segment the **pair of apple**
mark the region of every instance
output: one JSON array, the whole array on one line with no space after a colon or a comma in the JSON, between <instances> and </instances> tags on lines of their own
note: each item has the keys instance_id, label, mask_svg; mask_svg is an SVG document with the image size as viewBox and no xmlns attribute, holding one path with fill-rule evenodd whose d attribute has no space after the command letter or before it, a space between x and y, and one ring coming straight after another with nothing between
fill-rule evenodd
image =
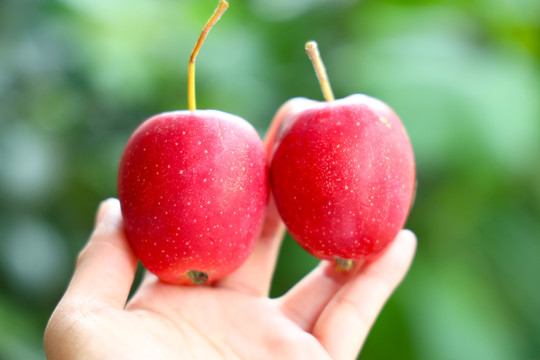
<instances>
[{"instance_id":1,"label":"pair of apple","mask_svg":"<svg viewBox=\"0 0 540 360\"><path fill-rule=\"evenodd\" d=\"M406 131L396 114L384 102L359 94L333 101L325 75L317 73L328 101L321 102L300 98L290 99L276 113L268 135L268 155L257 132L247 121L237 116L214 110L194 110L194 76L189 77L189 110L162 113L150 118L138 127L128 140L119 167L118 190L127 236L135 253L148 270L157 275L162 281L175 284L209 283L225 276L240 266L249 255L260 233L270 192L274 197L279 212L293 238L309 252L320 259L337 260L346 268L353 259L368 259L377 255L388 245L404 225L412 202L415 182L415 169L413 153ZM198 41L197 50L210 28L221 15L216 12ZM192 76L196 54L195 50L189 63ZM321 59L316 55L313 60L316 70L322 67L315 64Z\"/></svg>"}]
</instances>

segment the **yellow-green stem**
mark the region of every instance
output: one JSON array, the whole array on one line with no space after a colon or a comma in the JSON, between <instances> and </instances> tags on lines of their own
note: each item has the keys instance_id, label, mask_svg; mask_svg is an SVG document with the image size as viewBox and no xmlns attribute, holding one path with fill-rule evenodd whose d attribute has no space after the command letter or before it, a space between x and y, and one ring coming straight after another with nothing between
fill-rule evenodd
<instances>
[{"instance_id":1,"label":"yellow-green stem","mask_svg":"<svg viewBox=\"0 0 540 360\"><path fill-rule=\"evenodd\" d=\"M188 70L188 108L191 112L196 110L195 87L195 60L206 37L209 31L220 18L227 9L229 5L226 0L221 0L213 15L208 21L203 29L194 49L193 50L189 61Z\"/></svg>"},{"instance_id":2,"label":"yellow-green stem","mask_svg":"<svg viewBox=\"0 0 540 360\"><path fill-rule=\"evenodd\" d=\"M305 49L312 63L316 73L323 94L326 101L331 102L335 99L327 74L324 64L321 58L317 43L316 41L310 41L305 44Z\"/></svg>"}]
</instances>

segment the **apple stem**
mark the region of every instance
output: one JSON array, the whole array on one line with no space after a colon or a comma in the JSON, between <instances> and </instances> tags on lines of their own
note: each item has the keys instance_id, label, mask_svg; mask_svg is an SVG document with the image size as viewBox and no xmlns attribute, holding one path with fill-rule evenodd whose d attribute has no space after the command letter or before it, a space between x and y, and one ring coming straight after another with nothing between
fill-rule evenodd
<instances>
[{"instance_id":1,"label":"apple stem","mask_svg":"<svg viewBox=\"0 0 540 360\"><path fill-rule=\"evenodd\" d=\"M210 30L220 18L227 9L229 5L226 0L221 0L213 15L208 21L203 29L199 38L193 50L189 61L188 70L188 108L191 112L196 110L195 90L195 60L199 52L202 45Z\"/></svg>"},{"instance_id":2,"label":"apple stem","mask_svg":"<svg viewBox=\"0 0 540 360\"><path fill-rule=\"evenodd\" d=\"M351 259L346 259L338 257L335 257L334 260L336 272L347 272L353 269L355 265L353 260Z\"/></svg>"},{"instance_id":3,"label":"apple stem","mask_svg":"<svg viewBox=\"0 0 540 360\"><path fill-rule=\"evenodd\" d=\"M205 272L200 271L196 270L192 270L188 272L188 275L192 282L196 285L201 285L205 284L208 280L208 274Z\"/></svg>"},{"instance_id":4,"label":"apple stem","mask_svg":"<svg viewBox=\"0 0 540 360\"><path fill-rule=\"evenodd\" d=\"M314 67L321 88L325 99L328 102L335 100L335 99L327 74L324 64L321 58L317 43L316 41L310 41L305 44L305 49Z\"/></svg>"}]
</instances>

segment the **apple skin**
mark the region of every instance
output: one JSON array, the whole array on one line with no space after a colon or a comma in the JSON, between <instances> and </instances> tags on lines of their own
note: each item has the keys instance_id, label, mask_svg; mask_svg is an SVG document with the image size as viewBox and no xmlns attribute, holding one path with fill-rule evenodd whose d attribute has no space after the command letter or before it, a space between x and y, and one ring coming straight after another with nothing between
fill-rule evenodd
<instances>
[{"instance_id":1,"label":"apple skin","mask_svg":"<svg viewBox=\"0 0 540 360\"><path fill-rule=\"evenodd\" d=\"M225 276L240 266L249 255L260 232L269 194L268 169L265 152L261 139L253 127L242 118L215 110L165 112L152 117L140 125L131 136L127 143L119 165L118 194L121 205L127 237L136 255L147 269L158 276L164 282L176 284L192 284L187 272L194 270L207 273L209 283Z\"/></svg>"},{"instance_id":2,"label":"apple skin","mask_svg":"<svg viewBox=\"0 0 540 360\"><path fill-rule=\"evenodd\" d=\"M291 99L283 105L276 115L280 122L279 127L270 138L274 143L270 161L270 182L278 210L292 237L305 249L317 258L329 260L336 258L363 260L373 259L393 240L405 223L414 198L416 177L414 156L408 135L399 118L390 107L381 101L365 95L355 94L345 98L329 102L321 102L300 98Z\"/></svg>"}]
</instances>

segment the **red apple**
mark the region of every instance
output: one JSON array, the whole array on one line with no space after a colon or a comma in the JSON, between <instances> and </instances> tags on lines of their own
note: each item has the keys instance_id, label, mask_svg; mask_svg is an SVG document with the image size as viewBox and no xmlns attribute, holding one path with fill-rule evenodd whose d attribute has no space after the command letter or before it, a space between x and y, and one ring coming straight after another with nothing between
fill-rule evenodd
<instances>
[{"instance_id":1,"label":"red apple","mask_svg":"<svg viewBox=\"0 0 540 360\"><path fill-rule=\"evenodd\" d=\"M321 102L300 98L293 99L283 105L278 113L281 124L275 136L274 148L271 156L270 175L272 190L279 212L293 238L310 253L321 259L369 259L379 254L395 237L406 221L413 199L415 188L415 165L413 151L407 134L399 118L389 106L374 98L359 93L336 101L330 93L330 101Z\"/></svg>"},{"instance_id":2,"label":"red apple","mask_svg":"<svg viewBox=\"0 0 540 360\"><path fill-rule=\"evenodd\" d=\"M244 120L234 115L212 110L169 112L157 115L144 122L132 135L127 144L120 164L118 188L127 235L135 252L147 269L156 274L161 280L171 283L189 283L189 275L202 276L198 272L206 273L210 282L228 274L241 265L250 253L259 234L268 197L268 187L265 154L261 140L256 131Z\"/></svg>"},{"instance_id":3,"label":"red apple","mask_svg":"<svg viewBox=\"0 0 540 360\"><path fill-rule=\"evenodd\" d=\"M262 141L253 127L242 118L216 110L195 110L194 81L194 68L195 58L202 43L212 25L217 21L229 4L223 0L203 31L190 60L188 83L189 110L162 113L147 120L138 127L128 140L120 162L118 180L118 194L121 205L126 235L136 255L147 269L157 275L162 281L175 284L201 284L222 278L240 266L249 255L260 232L269 193L266 156Z\"/></svg>"}]
</instances>

